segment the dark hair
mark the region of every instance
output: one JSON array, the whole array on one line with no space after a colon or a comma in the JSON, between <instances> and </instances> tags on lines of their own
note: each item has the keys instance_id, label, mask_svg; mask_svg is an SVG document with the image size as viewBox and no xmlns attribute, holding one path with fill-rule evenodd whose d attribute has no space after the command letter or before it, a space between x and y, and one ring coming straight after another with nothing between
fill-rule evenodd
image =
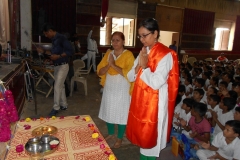
<instances>
[{"instance_id":1,"label":"dark hair","mask_svg":"<svg viewBox=\"0 0 240 160\"><path fill-rule=\"evenodd\" d=\"M211 78L213 82L215 82L216 85L218 85L219 78L217 77L213 77Z\"/></svg>"},{"instance_id":2,"label":"dark hair","mask_svg":"<svg viewBox=\"0 0 240 160\"><path fill-rule=\"evenodd\" d=\"M177 94L176 101L175 102L175 106L176 106L181 102L182 98L183 97L179 94Z\"/></svg>"},{"instance_id":3,"label":"dark hair","mask_svg":"<svg viewBox=\"0 0 240 160\"><path fill-rule=\"evenodd\" d=\"M203 96L204 94L204 90L199 88L193 90L199 93L199 94Z\"/></svg>"},{"instance_id":4,"label":"dark hair","mask_svg":"<svg viewBox=\"0 0 240 160\"><path fill-rule=\"evenodd\" d=\"M238 95L239 94L235 91L233 90L229 90L231 91L228 91L228 93L232 99L233 98L236 102L237 101Z\"/></svg>"},{"instance_id":5,"label":"dark hair","mask_svg":"<svg viewBox=\"0 0 240 160\"><path fill-rule=\"evenodd\" d=\"M208 78L206 79L210 79L210 73L208 72L204 72L203 75L204 75Z\"/></svg>"},{"instance_id":6,"label":"dark hair","mask_svg":"<svg viewBox=\"0 0 240 160\"><path fill-rule=\"evenodd\" d=\"M212 67L210 66L206 66L206 68L208 71L212 70Z\"/></svg>"},{"instance_id":7,"label":"dark hair","mask_svg":"<svg viewBox=\"0 0 240 160\"><path fill-rule=\"evenodd\" d=\"M235 79L235 80L240 81L240 76L236 76Z\"/></svg>"},{"instance_id":8,"label":"dark hair","mask_svg":"<svg viewBox=\"0 0 240 160\"><path fill-rule=\"evenodd\" d=\"M192 83L192 78L190 77L186 77L185 80L187 80L191 85Z\"/></svg>"},{"instance_id":9,"label":"dark hair","mask_svg":"<svg viewBox=\"0 0 240 160\"><path fill-rule=\"evenodd\" d=\"M192 71L192 65L188 62L187 61L186 65L190 71L191 69Z\"/></svg>"},{"instance_id":10,"label":"dark hair","mask_svg":"<svg viewBox=\"0 0 240 160\"><path fill-rule=\"evenodd\" d=\"M228 87L228 83L225 81L221 81L220 84L225 86L226 89Z\"/></svg>"},{"instance_id":11,"label":"dark hair","mask_svg":"<svg viewBox=\"0 0 240 160\"><path fill-rule=\"evenodd\" d=\"M47 23L45 23L42 27L42 32L46 32L50 30L56 31L55 27L51 24Z\"/></svg>"},{"instance_id":12,"label":"dark hair","mask_svg":"<svg viewBox=\"0 0 240 160\"><path fill-rule=\"evenodd\" d=\"M186 90L185 85L179 85L178 90L178 92L184 92L185 94Z\"/></svg>"},{"instance_id":13,"label":"dark hair","mask_svg":"<svg viewBox=\"0 0 240 160\"><path fill-rule=\"evenodd\" d=\"M222 99L224 106L227 106L227 110L229 111L233 109L235 107L236 103L236 101L231 97L225 97Z\"/></svg>"},{"instance_id":14,"label":"dark hair","mask_svg":"<svg viewBox=\"0 0 240 160\"><path fill-rule=\"evenodd\" d=\"M208 97L210 98L214 101L218 103L217 104L220 102L221 98L217 95L212 94Z\"/></svg>"},{"instance_id":15,"label":"dark hair","mask_svg":"<svg viewBox=\"0 0 240 160\"><path fill-rule=\"evenodd\" d=\"M200 84L202 88L205 84L205 80L202 78L196 78L196 82Z\"/></svg>"},{"instance_id":16,"label":"dark hair","mask_svg":"<svg viewBox=\"0 0 240 160\"><path fill-rule=\"evenodd\" d=\"M229 73L225 73L225 76L229 77L227 78L230 79L230 82L234 81L233 80L233 75Z\"/></svg>"},{"instance_id":17,"label":"dark hair","mask_svg":"<svg viewBox=\"0 0 240 160\"><path fill-rule=\"evenodd\" d=\"M122 40L125 40L125 37L123 33L118 31L117 31L113 33L111 37L112 39L114 35L118 35Z\"/></svg>"},{"instance_id":18,"label":"dark hair","mask_svg":"<svg viewBox=\"0 0 240 160\"><path fill-rule=\"evenodd\" d=\"M79 38L77 37L73 37L73 42L78 41L79 41Z\"/></svg>"},{"instance_id":19,"label":"dark hair","mask_svg":"<svg viewBox=\"0 0 240 160\"><path fill-rule=\"evenodd\" d=\"M146 19L141 22L140 23L138 28L139 28L143 27L147 29L151 32L154 33L154 31L157 31L158 33L157 39L158 39L160 34L159 29L158 22L153 18L148 18Z\"/></svg>"},{"instance_id":20,"label":"dark hair","mask_svg":"<svg viewBox=\"0 0 240 160\"><path fill-rule=\"evenodd\" d=\"M230 120L226 122L225 125L227 125L231 127L232 127L233 131L238 134L240 134L240 121L236 120Z\"/></svg>"},{"instance_id":21,"label":"dark hair","mask_svg":"<svg viewBox=\"0 0 240 160\"><path fill-rule=\"evenodd\" d=\"M214 73L218 72L220 76L222 72L220 69L218 69L214 71L216 72Z\"/></svg>"},{"instance_id":22,"label":"dark hair","mask_svg":"<svg viewBox=\"0 0 240 160\"><path fill-rule=\"evenodd\" d=\"M183 100L183 104L186 104L186 106L191 108L192 110L192 107L195 101L191 98L186 98Z\"/></svg>"},{"instance_id":23,"label":"dark hair","mask_svg":"<svg viewBox=\"0 0 240 160\"><path fill-rule=\"evenodd\" d=\"M214 94L217 94L218 92L218 91L215 87L211 87L209 88L213 89Z\"/></svg>"},{"instance_id":24,"label":"dark hair","mask_svg":"<svg viewBox=\"0 0 240 160\"><path fill-rule=\"evenodd\" d=\"M197 68L197 73L200 74L202 73L202 68Z\"/></svg>"},{"instance_id":25,"label":"dark hair","mask_svg":"<svg viewBox=\"0 0 240 160\"><path fill-rule=\"evenodd\" d=\"M195 112L200 113L198 114L202 117L204 117L207 111L207 109L208 109L206 104L198 102L195 102L192 107L193 108Z\"/></svg>"},{"instance_id":26,"label":"dark hair","mask_svg":"<svg viewBox=\"0 0 240 160\"><path fill-rule=\"evenodd\" d=\"M235 111L240 113L240 107L237 107L236 106Z\"/></svg>"}]
</instances>

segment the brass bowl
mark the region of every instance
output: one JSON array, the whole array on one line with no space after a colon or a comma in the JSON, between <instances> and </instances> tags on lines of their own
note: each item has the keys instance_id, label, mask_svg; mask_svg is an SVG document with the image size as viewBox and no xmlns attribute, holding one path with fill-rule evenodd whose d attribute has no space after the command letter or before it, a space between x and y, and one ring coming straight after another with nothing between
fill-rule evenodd
<instances>
[{"instance_id":1,"label":"brass bowl","mask_svg":"<svg viewBox=\"0 0 240 160\"><path fill-rule=\"evenodd\" d=\"M56 134L58 130L56 127L52 126L42 126L40 127L39 127L33 130L32 133L33 136L37 137L41 136L45 134L52 135Z\"/></svg>"}]
</instances>

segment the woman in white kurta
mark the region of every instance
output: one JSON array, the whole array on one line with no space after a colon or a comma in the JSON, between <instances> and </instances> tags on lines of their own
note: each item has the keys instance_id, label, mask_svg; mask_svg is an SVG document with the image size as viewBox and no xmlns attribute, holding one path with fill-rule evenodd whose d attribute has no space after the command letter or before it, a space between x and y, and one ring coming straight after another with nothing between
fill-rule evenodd
<instances>
[{"instance_id":1,"label":"woman in white kurta","mask_svg":"<svg viewBox=\"0 0 240 160\"><path fill-rule=\"evenodd\" d=\"M146 19L141 25L138 31L139 36L138 37L144 46L141 51L139 55L134 62L134 65L128 74L128 79L132 82L134 82L140 69L140 77L141 81L142 81L148 86L154 90L158 90L158 120L157 129L158 133L157 138L157 145L152 148L140 148L141 155L140 160L152 160L159 156L161 149L166 147L167 140L168 114L168 81L169 73L172 68L174 64L173 58L171 52L167 53L162 57L160 61L156 62L157 66L154 72L147 66L148 62L152 47L153 49L156 45L160 45L163 50L167 50L163 45L158 43L157 41L159 37L159 30L158 25L156 20L151 18L152 19ZM128 121L127 128L129 124L129 119ZM137 98L143 98L142 96ZM134 95L134 90L133 93Z\"/></svg>"},{"instance_id":2,"label":"woman in white kurta","mask_svg":"<svg viewBox=\"0 0 240 160\"><path fill-rule=\"evenodd\" d=\"M99 114L99 118L107 122L108 135L105 139L107 140L113 138L114 132L114 124L118 124L118 137L117 141L113 147L117 148L121 146L122 140L125 130L127 121L130 102L130 92L131 84L127 78L127 74L133 65L134 61L134 57L131 51L124 49L124 42L125 38L122 32L114 32L112 36L112 44L113 50L108 50L102 60L99 64L97 68L97 73L101 78L101 82L102 86L104 86L101 104Z\"/></svg>"}]
</instances>

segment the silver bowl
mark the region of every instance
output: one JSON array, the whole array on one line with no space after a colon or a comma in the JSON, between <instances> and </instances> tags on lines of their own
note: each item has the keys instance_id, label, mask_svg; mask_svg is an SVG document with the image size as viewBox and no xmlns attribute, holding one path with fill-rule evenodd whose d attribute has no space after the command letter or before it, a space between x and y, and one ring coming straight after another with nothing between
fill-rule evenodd
<instances>
[{"instance_id":1,"label":"silver bowl","mask_svg":"<svg viewBox=\"0 0 240 160\"><path fill-rule=\"evenodd\" d=\"M39 137L31 138L25 145L25 149L26 153L30 155L30 156L37 157L41 157L41 156L50 154L56 151L58 147L60 142L58 138L47 134L45 135L43 135L40 139ZM57 143L55 146L53 146L49 143L52 141L54 140L58 141L58 145ZM37 143L38 138L39 138L39 140ZM33 142L34 140L34 144Z\"/></svg>"},{"instance_id":2,"label":"silver bowl","mask_svg":"<svg viewBox=\"0 0 240 160\"><path fill-rule=\"evenodd\" d=\"M42 148L42 144L41 143L37 143L31 144L27 143L25 146L25 150L29 153L33 155L37 155L43 152Z\"/></svg>"},{"instance_id":3,"label":"silver bowl","mask_svg":"<svg viewBox=\"0 0 240 160\"><path fill-rule=\"evenodd\" d=\"M40 48L41 48L45 50L51 50L52 48L52 44L50 43L40 43L42 44L38 44Z\"/></svg>"},{"instance_id":4,"label":"silver bowl","mask_svg":"<svg viewBox=\"0 0 240 160\"><path fill-rule=\"evenodd\" d=\"M41 141L44 143L49 143L51 139L51 136L47 134L46 134L41 137Z\"/></svg>"},{"instance_id":5,"label":"silver bowl","mask_svg":"<svg viewBox=\"0 0 240 160\"><path fill-rule=\"evenodd\" d=\"M44 144L41 144L42 150L42 152L48 152L52 150L50 144L46 143L42 143Z\"/></svg>"},{"instance_id":6,"label":"silver bowl","mask_svg":"<svg viewBox=\"0 0 240 160\"><path fill-rule=\"evenodd\" d=\"M39 138L41 137L36 137L29 139L27 143L32 144L39 143L41 139Z\"/></svg>"}]
</instances>

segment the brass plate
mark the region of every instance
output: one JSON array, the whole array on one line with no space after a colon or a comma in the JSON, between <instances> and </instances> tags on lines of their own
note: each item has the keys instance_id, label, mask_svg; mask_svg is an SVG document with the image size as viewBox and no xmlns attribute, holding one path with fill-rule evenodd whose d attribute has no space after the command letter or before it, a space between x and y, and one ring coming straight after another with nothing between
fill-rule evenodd
<instances>
[{"instance_id":1,"label":"brass plate","mask_svg":"<svg viewBox=\"0 0 240 160\"><path fill-rule=\"evenodd\" d=\"M41 136L45 134L53 135L57 133L58 129L56 127L52 126L43 126L39 127L35 129L32 131L32 135L36 137L39 136Z\"/></svg>"}]
</instances>

